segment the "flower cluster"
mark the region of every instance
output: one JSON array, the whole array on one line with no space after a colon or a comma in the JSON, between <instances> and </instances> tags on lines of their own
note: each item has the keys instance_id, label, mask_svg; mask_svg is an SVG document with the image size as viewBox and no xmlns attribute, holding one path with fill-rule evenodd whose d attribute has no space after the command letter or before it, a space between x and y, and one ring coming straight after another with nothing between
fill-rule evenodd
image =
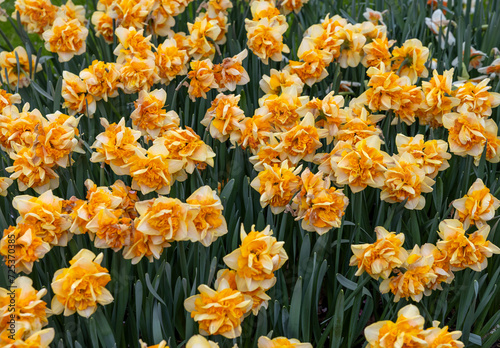
<instances>
[{"instance_id":1,"label":"flower cluster","mask_svg":"<svg viewBox=\"0 0 500 348\"><path fill-rule=\"evenodd\" d=\"M248 74L242 65L243 61L247 56L247 49L230 58L224 58L222 63L214 65L210 59L198 60L194 60L190 62L190 69L188 76L190 82L188 86L188 94L193 101L200 97L207 98L207 93L212 89L216 89L220 92L227 91L234 91L237 85L244 85L249 82L249 78ZM218 97L223 97L220 93ZM229 96L234 98L234 94Z\"/></svg>"},{"instance_id":2,"label":"flower cluster","mask_svg":"<svg viewBox=\"0 0 500 348\"><path fill-rule=\"evenodd\" d=\"M253 225L250 231L247 235L242 224L241 231L241 246L224 257L224 261L230 269L223 269L218 272L214 290L205 285L200 285L198 289L200 293L185 300L184 306L191 316L199 325L201 335L221 335L228 338L234 338L241 335L241 321L251 312L256 316L262 307L267 308L269 297L265 292L275 285L276 279L274 272L281 268L288 258L287 254L283 248L284 242L279 242L273 237L269 226L259 233Z\"/></svg>"},{"instance_id":3,"label":"flower cluster","mask_svg":"<svg viewBox=\"0 0 500 348\"><path fill-rule=\"evenodd\" d=\"M460 219L448 219L440 222L438 235L441 239L435 244L427 243L421 246L415 245L412 251L404 249L403 244L405 239L403 233L397 234L388 231L379 225L375 230L378 239L372 244L351 245L353 254L350 265L359 267L356 276L366 272L375 279L383 278L379 290L384 293L390 292L395 295L394 301L398 302L400 298L411 298L418 303L424 295L428 296L434 289L442 289L441 284L451 282L454 278L453 272L469 268L479 272L485 269L487 265L487 259L494 254L500 254L500 249L487 239L491 227L484 222L492 218L496 209L500 206L500 202L493 196L479 179L473 185L466 196L453 202L456 207L456 217ZM478 229L467 236L466 231L468 226L476 224Z\"/></svg>"},{"instance_id":4,"label":"flower cluster","mask_svg":"<svg viewBox=\"0 0 500 348\"><path fill-rule=\"evenodd\" d=\"M408 345L421 348L445 346L450 347L463 348L464 344L458 340L462 334L460 331L449 331L448 325L442 328L439 327L440 323L434 320L431 327L424 330L425 319L420 313L417 307L413 305L408 305L399 310L396 323L389 320L379 321L365 328L364 332L368 348L378 347L387 348L393 348Z\"/></svg>"},{"instance_id":5,"label":"flower cluster","mask_svg":"<svg viewBox=\"0 0 500 348\"><path fill-rule=\"evenodd\" d=\"M15 19L18 14L21 20L21 24L25 27L28 33L35 33L41 36L45 43L45 48L51 52L57 53L60 62L65 62L70 60L75 55L80 55L86 52L86 41L88 34L88 29L86 28L85 9L82 5L74 5L71 0L67 1L64 5L58 6L53 5L49 0L16 0L15 5L15 11L12 16Z\"/></svg>"},{"instance_id":6,"label":"flower cluster","mask_svg":"<svg viewBox=\"0 0 500 348\"><path fill-rule=\"evenodd\" d=\"M16 180L20 191L24 191L29 188L33 188L39 194L58 187L59 183L59 176L54 170L59 167L66 168L72 164L71 156L73 152L85 153L77 139L79 132L77 128L79 119L59 112L43 116L37 108L30 111L30 105L26 102L20 111L15 105L5 106L0 114L0 148L8 153L13 162L11 166L6 168L7 172L12 173L10 178ZM16 95L6 96L6 102L11 103L17 102Z\"/></svg>"},{"instance_id":7,"label":"flower cluster","mask_svg":"<svg viewBox=\"0 0 500 348\"><path fill-rule=\"evenodd\" d=\"M54 329L41 329L49 323L47 317L52 312L46 307L47 303L41 299L47 293L47 289L37 290L33 288L31 279L25 276L16 278L9 289L0 288L0 344L4 347L23 347L22 343L27 344L36 342L37 338L43 337L43 345L40 347L47 347L54 337Z\"/></svg>"},{"instance_id":8,"label":"flower cluster","mask_svg":"<svg viewBox=\"0 0 500 348\"><path fill-rule=\"evenodd\" d=\"M15 196L13 204L20 214L16 225L6 229L0 243L0 254L8 259L10 243L15 240L15 268L17 272L31 273L34 262L42 258L54 246L66 246L74 234L87 234L97 248L105 249L109 248L116 252L123 250L123 257L137 263L145 256L151 261L155 258L159 258L165 247L175 240L190 240L208 246L219 237L227 233L227 225L222 213L223 207L217 194L207 186L200 187L183 203L176 199L164 197L145 201L139 201L136 192L119 180L109 187L97 187L90 179L85 182L87 189L86 201L75 197L65 200L54 196L50 189L38 197L24 196Z\"/></svg>"},{"instance_id":9,"label":"flower cluster","mask_svg":"<svg viewBox=\"0 0 500 348\"><path fill-rule=\"evenodd\" d=\"M126 126L124 117L117 123L110 124L106 119L102 118L101 123L105 130L97 136L92 148L96 149L91 158L91 162L109 164L112 170L118 175L129 175L132 179L132 189L140 191L145 194L155 191L160 194L168 194L172 185L176 181L182 181L197 168L202 171L208 165L213 166L215 154L190 127L183 129L178 126L180 122L178 115L174 111L166 112L162 107L165 99L164 90L157 90L150 93L141 93L132 123L134 129ZM148 139L156 135L152 145L147 149L142 147L138 141L142 134Z\"/></svg>"}]
</instances>

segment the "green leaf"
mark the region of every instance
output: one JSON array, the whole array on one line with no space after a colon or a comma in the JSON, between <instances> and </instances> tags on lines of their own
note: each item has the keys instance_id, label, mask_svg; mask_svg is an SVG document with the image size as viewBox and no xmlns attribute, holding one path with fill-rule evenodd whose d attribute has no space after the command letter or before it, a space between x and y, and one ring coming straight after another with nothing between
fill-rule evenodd
<instances>
[{"instance_id":1,"label":"green leaf","mask_svg":"<svg viewBox=\"0 0 500 348\"><path fill-rule=\"evenodd\" d=\"M338 295L335 307L335 313L333 319L333 323L331 342L331 348L336 348L340 347L342 340L342 333L344 313L344 293L342 289Z\"/></svg>"},{"instance_id":2,"label":"green leaf","mask_svg":"<svg viewBox=\"0 0 500 348\"><path fill-rule=\"evenodd\" d=\"M101 343L104 347L109 347L111 348L116 347L115 339L114 338L113 333L109 324L106 317L101 309L98 309L95 313L90 320L95 320L97 328L97 334Z\"/></svg>"},{"instance_id":3,"label":"green leaf","mask_svg":"<svg viewBox=\"0 0 500 348\"><path fill-rule=\"evenodd\" d=\"M299 314L301 310L302 300L302 277L299 277L295 285L294 290L292 296L290 308L290 313L292 314L289 319L288 326L288 332L291 338L295 338L299 337L300 319L301 318Z\"/></svg>"}]
</instances>

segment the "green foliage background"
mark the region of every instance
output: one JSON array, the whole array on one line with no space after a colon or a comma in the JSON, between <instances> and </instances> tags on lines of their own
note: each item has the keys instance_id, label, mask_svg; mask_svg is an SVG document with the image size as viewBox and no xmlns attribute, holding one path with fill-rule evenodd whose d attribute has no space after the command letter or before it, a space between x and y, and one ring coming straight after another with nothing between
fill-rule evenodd
<instances>
[{"instance_id":1,"label":"green foliage background","mask_svg":"<svg viewBox=\"0 0 500 348\"><path fill-rule=\"evenodd\" d=\"M175 91L179 78L168 86L159 86L167 91L168 108L179 113L183 125L192 127L217 153L214 168L194 173L184 182L174 184L171 195L183 200L205 183L214 188L223 183L221 195L229 233L207 248L188 242L173 243L154 264L144 260L135 266L111 250L96 250L86 235L75 236L67 248L55 247L35 266L31 277L36 288L47 288L46 302L50 304L52 276L57 269L69 266L68 262L82 247L105 254L103 265L109 269L112 279L108 286L115 299L112 304L100 308L91 318L52 316L48 322L57 331L52 347L137 347L139 338L152 345L165 338L173 348L180 347L194 334L198 333L197 327L183 307L184 299L196 293L198 284L213 285L217 271L226 267L221 259L239 245L239 230L242 222L248 230L254 223L259 230L270 224L277 239L284 241L289 260L277 274L277 285L268 292L272 299L267 310L261 310L258 317L250 316L243 321L243 334L235 342L219 337L211 337L223 347L255 347L260 335L284 336L310 342L316 347L359 347L365 344L363 329L376 320L395 319L397 311L409 302L394 303L392 295L380 295L378 283L367 276L355 277L356 268L348 266L352 243L370 243L375 240L374 227L381 225L392 231L405 232L405 247L410 250L415 244L436 243L438 222L450 216L452 200L463 196L476 178L480 177L498 198L500 191L498 165L482 161L477 168L471 158L452 157L449 169L438 176L433 192L426 195L427 204L422 211L408 211L400 204L390 204L380 201L379 190L369 188L354 195L346 187L344 191L350 199L342 227L321 236L303 231L290 214L272 215L269 209L260 208L258 193L248 185L256 174L248 160L248 153L212 139L199 122L217 93L211 90L207 100L190 101L186 88ZM454 77L465 76L470 56L467 49L462 57L462 44L471 45L489 55L484 64L489 64L493 59L489 51L500 44L500 1L476 1L475 13L470 12L472 1L468 0L463 11L461 1L449 1L447 13L455 21L449 27L457 39L457 44L442 50L423 20L432 14L425 0L347 1L310 0L298 15L290 14L287 19L290 26L285 39L291 50L288 59L294 59L304 31L327 14L339 14L354 22L362 21L365 8L388 11L384 18L390 39L396 39L398 46L407 39L417 38L430 48L432 57L437 59L439 73L451 67L451 62L458 54L459 64ZM466 346L492 347L500 337L500 257L494 255L485 271L479 273L469 270L458 272L454 281L417 304L429 327L434 319L463 332L462 340ZM110 61L114 59L112 46L97 38L90 24L86 54L60 64L56 56L43 49L43 41L27 33L14 21L1 24L1 49L9 50L21 44L32 54L37 54L44 67L29 87L19 90L24 102L46 114L61 110L62 70L68 70L77 74L95 59ZM99 185L110 185L119 178L130 185L130 178L116 176L111 170L89 162L91 151L89 146L103 129L99 123L100 116L116 123L122 116L128 120L137 95L121 95L107 103L99 101L95 118L81 118L79 129L87 150L85 155L75 154L73 167L58 170L61 180L55 194L66 199L72 196L85 199L84 181L89 178ZM241 97L241 106L247 116L252 116L262 93L258 84L262 75L285 66L285 62L264 65L252 54L243 62L252 81L236 91ZM217 56L214 63L240 52L247 45L243 19L251 15L246 1L235 0L229 17L228 43L221 48L223 57ZM345 70L332 63L328 78L311 88L306 87L302 95L321 98L330 90L337 90L341 80L362 82L362 86L354 91L357 97L364 90L365 70L362 66ZM447 139L446 129L433 130L417 125L390 126L390 119L381 121L385 139L385 149L390 155L396 150L395 137L398 132L408 135L424 134L426 139ZM16 223L11 201L19 193L15 183L6 198L0 197L0 225L2 229ZM187 31L187 22L192 22L201 1L195 0L176 20L175 31ZM489 240L500 246L499 218L494 217ZM87 7L88 19L95 9L96 0L74 1ZM2 152L1 170L12 163L7 155ZM6 270L2 267L0 286L7 287ZM13 0L3 4L10 14L13 9ZM496 77L492 90L498 92L500 85ZM494 110L492 118L499 124L499 112ZM323 152L331 151L331 146L324 146ZM141 196L147 200L155 195Z\"/></svg>"}]
</instances>

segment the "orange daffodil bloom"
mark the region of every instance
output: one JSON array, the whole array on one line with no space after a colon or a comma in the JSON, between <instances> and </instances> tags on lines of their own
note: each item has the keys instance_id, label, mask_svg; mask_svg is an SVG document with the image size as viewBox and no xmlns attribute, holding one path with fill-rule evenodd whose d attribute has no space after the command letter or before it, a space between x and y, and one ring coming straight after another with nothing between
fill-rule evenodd
<instances>
[{"instance_id":1,"label":"orange daffodil bloom","mask_svg":"<svg viewBox=\"0 0 500 348\"><path fill-rule=\"evenodd\" d=\"M205 169L207 165L213 167L215 154L210 146L204 143L198 135L189 127L185 127L185 129L177 128L168 130L162 134L162 136L154 140L153 145L159 144L165 146L168 154L167 158L169 159L181 161L183 170L189 174L192 174L196 168L201 170ZM179 178L178 180L182 181L185 176L182 172L176 174Z\"/></svg>"},{"instance_id":2,"label":"orange daffodil bloom","mask_svg":"<svg viewBox=\"0 0 500 348\"><path fill-rule=\"evenodd\" d=\"M106 101L110 98L118 97L118 89L121 85L120 79L119 66L115 63L106 63L95 59L90 66L80 72L79 76L84 82L86 84L88 93L94 97L96 101L103 99Z\"/></svg>"},{"instance_id":3,"label":"orange daffodil bloom","mask_svg":"<svg viewBox=\"0 0 500 348\"><path fill-rule=\"evenodd\" d=\"M69 114L73 116L78 113L82 113L90 116L94 114L96 110L96 102L93 96L88 93L87 86L83 80L79 76L63 70L63 78L61 94L64 100L63 107L67 108Z\"/></svg>"},{"instance_id":4,"label":"orange daffodil bloom","mask_svg":"<svg viewBox=\"0 0 500 348\"><path fill-rule=\"evenodd\" d=\"M433 321L432 323L433 327L427 329L425 339L428 344L428 348L436 348L442 346L446 346L456 348L463 348L464 344L458 340L461 337L462 333L461 331L451 331L450 333L448 326L442 327L444 328L439 328L440 322L438 321Z\"/></svg>"},{"instance_id":5,"label":"orange daffodil bloom","mask_svg":"<svg viewBox=\"0 0 500 348\"><path fill-rule=\"evenodd\" d=\"M308 3L309 0L284 0L280 2L280 6L282 10L284 15L286 15L292 12L299 13L304 4Z\"/></svg>"},{"instance_id":6,"label":"orange daffodil bloom","mask_svg":"<svg viewBox=\"0 0 500 348\"><path fill-rule=\"evenodd\" d=\"M175 159L167 158L168 151L164 144L157 143L147 149L136 148L134 154L128 161L118 172L132 176L132 189L136 190L140 190L144 195L154 191L160 194L168 194L175 179L182 181L187 177L182 172L183 165L182 161ZM176 173L178 173L175 178L172 175Z\"/></svg>"},{"instance_id":7,"label":"orange daffodil bloom","mask_svg":"<svg viewBox=\"0 0 500 348\"><path fill-rule=\"evenodd\" d=\"M43 32L42 36L45 42L45 47L48 51L53 52L58 54L60 62L66 62L72 59L74 55L80 55L86 52L86 41L88 33L88 29L77 19L65 19L62 17L57 17L53 23L52 27L50 29Z\"/></svg>"},{"instance_id":8,"label":"orange daffodil bloom","mask_svg":"<svg viewBox=\"0 0 500 348\"><path fill-rule=\"evenodd\" d=\"M429 252L425 253L429 249L424 249L425 245L421 248L416 245L400 268L406 269L404 273L398 269L395 276L385 279L380 285L380 289L381 293L386 293L390 291L394 296L394 302L398 302L402 298L407 299L411 297L414 301L418 302L422 299L423 295L429 296L431 293L431 284L436 281L437 275L433 267L434 259L433 254Z\"/></svg>"},{"instance_id":9,"label":"orange daffodil bloom","mask_svg":"<svg viewBox=\"0 0 500 348\"><path fill-rule=\"evenodd\" d=\"M386 153L380 150L382 141L379 137L374 135L360 141L353 146L346 147L344 151L338 153L331 157L331 165L337 184L342 185L348 184L353 193L361 191L368 186L380 188L384 185L385 175L388 166L392 161L391 157Z\"/></svg>"},{"instance_id":10,"label":"orange daffodil bloom","mask_svg":"<svg viewBox=\"0 0 500 348\"><path fill-rule=\"evenodd\" d=\"M459 105L460 101L459 99L452 96L452 80L454 69L449 69L451 70L444 71L443 75L439 75L435 69L433 72L433 76L430 81L422 81L422 89L425 95L424 103L422 103L421 110L419 117L420 124L429 125L434 128L436 128L443 125L443 116L451 111L455 106Z\"/></svg>"},{"instance_id":11,"label":"orange daffodil bloom","mask_svg":"<svg viewBox=\"0 0 500 348\"><path fill-rule=\"evenodd\" d=\"M35 54L29 57L24 47L18 45L12 52L4 51L0 52L0 76L5 83L8 83L11 88L14 89L19 85L19 89L30 85L31 79L35 73L41 71L42 67L40 63L35 66L37 60ZM19 71L18 68L18 60L19 62Z\"/></svg>"},{"instance_id":12,"label":"orange daffodil bloom","mask_svg":"<svg viewBox=\"0 0 500 348\"><path fill-rule=\"evenodd\" d=\"M244 119L244 112L240 108L238 104L241 96L229 95L225 95L221 93L212 102L211 106L207 111L204 118L200 123L208 128L212 137L222 142L226 141L234 130L239 129L239 122Z\"/></svg>"},{"instance_id":13,"label":"orange daffodil bloom","mask_svg":"<svg viewBox=\"0 0 500 348\"><path fill-rule=\"evenodd\" d=\"M426 78L428 75L428 71L425 65L429 55L429 49L423 45L418 39L410 39L405 41L401 47L395 47L392 53L393 57L393 61L392 70L397 72L401 76L406 76L410 78L411 83L416 83L418 78L421 77Z\"/></svg>"},{"instance_id":14,"label":"orange daffodil bloom","mask_svg":"<svg viewBox=\"0 0 500 348\"><path fill-rule=\"evenodd\" d=\"M114 123L110 124L106 119L101 118L101 124L105 129L105 131L96 136L96 140L92 146L97 151L92 154L90 161L93 162L104 162L112 167L114 171L121 172L120 168L134 155L136 149L139 145L137 141L141 135L140 131L133 130L125 126L125 118L121 119L118 124Z\"/></svg>"},{"instance_id":15,"label":"orange daffodil bloom","mask_svg":"<svg viewBox=\"0 0 500 348\"><path fill-rule=\"evenodd\" d=\"M327 133L327 130L316 128L313 115L309 112L298 125L297 124L289 130L279 135L280 141L279 145L274 149L283 154L283 159L288 159L291 163L295 165L301 160L312 161L317 149L319 149L322 145L319 139L326 137Z\"/></svg>"},{"instance_id":16,"label":"orange daffodil bloom","mask_svg":"<svg viewBox=\"0 0 500 348\"><path fill-rule=\"evenodd\" d=\"M163 43L159 44L154 54L156 67L158 68L158 74L161 80L161 83L166 84L170 83L176 76L185 75L187 74L187 63L189 59L189 55L183 48L178 46L177 42L173 39L166 39Z\"/></svg>"},{"instance_id":17,"label":"orange daffodil bloom","mask_svg":"<svg viewBox=\"0 0 500 348\"><path fill-rule=\"evenodd\" d=\"M419 167L422 168L427 176L433 179L437 176L439 171L443 171L450 167L448 161L451 157L451 154L447 153L448 145L444 140L431 140L424 142L423 134L418 134L414 137L408 137L402 134L398 134L396 137L396 143L399 155L406 152L410 153L415 159Z\"/></svg>"},{"instance_id":18,"label":"orange daffodil bloom","mask_svg":"<svg viewBox=\"0 0 500 348\"><path fill-rule=\"evenodd\" d=\"M339 95L335 95L334 92L329 92L323 99L315 98L310 101L307 105L311 110L315 118L315 124L317 128L325 129L328 130L327 139L327 143L329 144L333 141L339 130L340 125L346 122L346 114L344 109L341 108L344 106L344 98Z\"/></svg>"},{"instance_id":19,"label":"orange daffodil bloom","mask_svg":"<svg viewBox=\"0 0 500 348\"><path fill-rule=\"evenodd\" d=\"M0 89L0 115L3 111L3 110L12 105L21 103L21 97L19 94L15 93L16 94L9 93L3 89Z\"/></svg>"},{"instance_id":20,"label":"orange daffodil bloom","mask_svg":"<svg viewBox=\"0 0 500 348\"><path fill-rule=\"evenodd\" d=\"M437 242L437 247L443 250L447 253L452 270L460 270L466 268L470 268L479 272L486 268L487 264L487 258L492 256L492 254L500 254L500 248L486 240L490 231L490 227L486 224L482 226L475 232L466 237L463 224L458 220L453 220L449 219L441 222L439 226L439 235L442 240Z\"/></svg>"},{"instance_id":21,"label":"orange daffodil bloom","mask_svg":"<svg viewBox=\"0 0 500 348\"><path fill-rule=\"evenodd\" d=\"M247 57L247 50L245 49L237 55L230 58L224 58L222 63L214 65L210 59L206 59L202 61L195 60L190 63L191 71L187 74L190 81L188 92L190 97L193 101L197 98L202 97L206 100L207 96L206 93L212 89L216 89L220 92L227 91L234 91L237 85L245 85L250 81L248 74L242 65L242 61Z\"/></svg>"},{"instance_id":22,"label":"orange daffodil bloom","mask_svg":"<svg viewBox=\"0 0 500 348\"><path fill-rule=\"evenodd\" d=\"M58 270L55 274L51 285L54 295L52 299L51 308L54 314L62 314L68 317L76 312L83 317L89 318L97 309L97 305L107 305L113 301L113 297L109 291L105 287L107 283L111 280L108 270L100 265L103 257L102 253L97 256L87 249L82 249L70 262L70 267Z\"/></svg>"},{"instance_id":23,"label":"orange daffodil bloom","mask_svg":"<svg viewBox=\"0 0 500 348\"><path fill-rule=\"evenodd\" d=\"M334 228L340 227L342 219L349 201L342 191L330 186L330 179L323 179L324 173L320 172L312 174L307 167L301 175L302 187L300 191L294 198L292 206L295 210L296 220L300 220L302 228L307 231L316 232L321 235Z\"/></svg>"},{"instance_id":24,"label":"orange daffodil bloom","mask_svg":"<svg viewBox=\"0 0 500 348\"><path fill-rule=\"evenodd\" d=\"M260 58L263 63L267 65L269 60L278 61L282 61L282 53L288 53L289 49L287 45L283 43L283 35L288 28L285 17L279 13L272 3L265 1L254 1L251 6L251 11L254 19L245 19L245 28L247 32L247 45L252 52Z\"/></svg>"},{"instance_id":25,"label":"orange daffodil bloom","mask_svg":"<svg viewBox=\"0 0 500 348\"><path fill-rule=\"evenodd\" d=\"M215 283L216 288L220 287L222 282L226 282L231 289L236 290L251 300L251 310L254 315L258 315L260 308L267 308L270 298L265 292L269 290L276 282L275 271L282 267L288 257L283 248L284 242L279 242L272 236L272 232L268 226L261 232L255 230L255 226L253 226L249 234L246 234L242 223L241 230L242 245L224 258L224 262L232 269L222 269L217 274L217 279Z\"/></svg>"},{"instance_id":26,"label":"orange daffodil bloom","mask_svg":"<svg viewBox=\"0 0 500 348\"><path fill-rule=\"evenodd\" d=\"M157 89L150 92L143 90L140 91L138 100L134 102L135 109L130 116L133 128L141 131L142 136L153 138L158 137L162 131L179 127L180 123L179 117L175 111L167 111L164 109L167 95L164 89Z\"/></svg>"},{"instance_id":27,"label":"orange daffodil bloom","mask_svg":"<svg viewBox=\"0 0 500 348\"><path fill-rule=\"evenodd\" d=\"M15 332L22 331L25 339L38 331L48 324L47 315L51 315L51 311L46 307L47 303L41 299L48 291L44 289L38 291L32 287L32 279L22 276L15 279L11 286L11 293L8 289L0 288L0 327L4 329L8 327L8 323L11 315L16 315L15 328ZM9 310L12 291L15 295L15 305L13 310Z\"/></svg>"},{"instance_id":28,"label":"orange daffodil bloom","mask_svg":"<svg viewBox=\"0 0 500 348\"><path fill-rule=\"evenodd\" d=\"M381 36L383 37L373 39L370 43L365 44L363 48L364 55L362 60L362 64L366 67L371 67L380 68L382 63L388 68L391 64L391 60L392 56L389 50L394 44L395 42L394 40L390 40L385 36Z\"/></svg>"},{"instance_id":29,"label":"orange daffodil bloom","mask_svg":"<svg viewBox=\"0 0 500 348\"><path fill-rule=\"evenodd\" d=\"M448 142L450 145L450 151L455 154L463 157L467 155L473 156L475 165L479 164L483 151L486 151L486 160L495 163L500 162L500 137L498 137L498 127L493 119L486 119L479 117L475 114L469 112L465 113L448 113L443 118L443 126L448 129Z\"/></svg>"},{"instance_id":30,"label":"orange daffodil bloom","mask_svg":"<svg viewBox=\"0 0 500 348\"><path fill-rule=\"evenodd\" d=\"M14 265L16 273L23 272L27 274L31 273L33 267L33 263L44 257L46 253L50 251L51 246L39 236L37 236L35 229L24 223L20 222L15 226L11 226L4 230L3 237L0 242L0 255L4 256L5 263L10 266L12 265L12 260L9 261L8 257L12 254L12 241L15 241L14 247L15 249L14 254L15 256Z\"/></svg>"},{"instance_id":31,"label":"orange daffodil bloom","mask_svg":"<svg viewBox=\"0 0 500 348\"><path fill-rule=\"evenodd\" d=\"M200 97L207 98L206 94L210 89L215 88L219 88L215 78L212 62L208 59L206 59L202 61L192 61L190 64L192 70L188 73L188 77L190 81L188 92L190 97L193 101Z\"/></svg>"},{"instance_id":32,"label":"orange daffodil bloom","mask_svg":"<svg viewBox=\"0 0 500 348\"><path fill-rule=\"evenodd\" d=\"M0 177L0 196L4 196L3 197L7 196L8 192L8 188L12 185L13 181L12 179L5 177Z\"/></svg>"},{"instance_id":33,"label":"orange daffodil bloom","mask_svg":"<svg viewBox=\"0 0 500 348\"><path fill-rule=\"evenodd\" d=\"M485 79L475 85L470 82L465 83L454 91L454 96L460 100L459 104L456 111L466 113L471 112L480 117L489 117L492 113L492 108L497 108L500 104L500 93L492 92L487 91L492 88L488 84L490 80L489 79Z\"/></svg>"},{"instance_id":34,"label":"orange daffodil bloom","mask_svg":"<svg viewBox=\"0 0 500 348\"><path fill-rule=\"evenodd\" d=\"M302 169L302 165L297 168L293 167L289 167L288 161L284 161L280 165L274 164L272 167L268 164L264 164L265 170L261 171L251 183L251 187L258 191L261 195L260 202L263 208L269 205L273 214L278 214L284 211L296 192L300 190L300 178L298 175Z\"/></svg>"},{"instance_id":35,"label":"orange daffodil bloom","mask_svg":"<svg viewBox=\"0 0 500 348\"><path fill-rule=\"evenodd\" d=\"M236 55L232 57L224 58L222 63L214 66L216 81L218 85L218 91L221 92L228 90L232 92L235 90L237 85L243 85L247 84L250 80L249 76L247 72L242 65L243 61L248 55L248 52L245 48L243 51Z\"/></svg>"},{"instance_id":36,"label":"orange daffodil bloom","mask_svg":"<svg viewBox=\"0 0 500 348\"><path fill-rule=\"evenodd\" d=\"M217 348L219 347L218 343L208 340L204 337L200 335L194 335L188 340L186 344L186 348Z\"/></svg>"},{"instance_id":37,"label":"orange daffodil bloom","mask_svg":"<svg viewBox=\"0 0 500 348\"><path fill-rule=\"evenodd\" d=\"M52 327L47 329L41 330L34 333L30 336L24 338L24 333L22 328L13 335L11 335L6 329L0 336L0 344L5 348L26 348L24 347L33 348L49 348L49 346L53 340L55 335L55 331Z\"/></svg>"},{"instance_id":38,"label":"orange daffodil bloom","mask_svg":"<svg viewBox=\"0 0 500 348\"><path fill-rule=\"evenodd\" d=\"M297 94L301 94L304 84L298 75L295 74L286 69L279 71L275 69L270 69L270 75L263 75L259 83L261 90L267 95L273 94L278 95L285 91L286 87L294 87Z\"/></svg>"},{"instance_id":39,"label":"orange daffodil bloom","mask_svg":"<svg viewBox=\"0 0 500 348\"><path fill-rule=\"evenodd\" d=\"M187 311L191 313L191 318L198 322L200 333L205 336L212 335L221 335L227 338L232 338L239 337L242 331L241 322L245 316L249 314L252 307L252 301L250 297L237 290L231 289L227 281L224 278L219 284L216 291L203 284L198 287L200 294L192 296L184 301L184 306Z\"/></svg>"},{"instance_id":40,"label":"orange daffodil bloom","mask_svg":"<svg viewBox=\"0 0 500 348\"><path fill-rule=\"evenodd\" d=\"M12 16L15 20L17 17L17 13L19 13L22 25L26 28L28 33L34 33L42 35L42 33L50 28L56 18L58 7L54 5L48 0L15 0L15 10Z\"/></svg>"},{"instance_id":41,"label":"orange daffodil bloom","mask_svg":"<svg viewBox=\"0 0 500 348\"><path fill-rule=\"evenodd\" d=\"M49 190L38 197L33 197L28 195L16 196L12 203L14 208L19 212L20 216L17 220L17 223L24 223L30 226L33 231L45 241L54 246L66 246L72 235L68 232L71 225L68 215L62 211L63 200L53 195L52 191Z\"/></svg>"},{"instance_id":42,"label":"orange daffodil bloom","mask_svg":"<svg viewBox=\"0 0 500 348\"><path fill-rule=\"evenodd\" d=\"M283 246L285 242L278 242L272 235L273 233L269 226L260 232L255 230L255 226L253 224L251 230L247 235L242 224L240 234L242 244L238 248L224 257L224 261L229 268L236 271L235 280L238 290L246 292L254 291L260 288L264 291L269 290L276 282L276 278L273 273L281 268L288 258Z\"/></svg>"},{"instance_id":43,"label":"orange daffodil bloom","mask_svg":"<svg viewBox=\"0 0 500 348\"><path fill-rule=\"evenodd\" d=\"M467 228L471 225L475 225L479 228L485 225L487 221L491 220L494 216L496 211L500 206L500 200L491 194L489 189L484 184L482 180L478 178L469 189L467 193L463 198L457 199L452 202L453 207L456 209L455 214L455 219L459 219L463 223L465 228Z\"/></svg>"},{"instance_id":44,"label":"orange daffodil bloom","mask_svg":"<svg viewBox=\"0 0 500 348\"><path fill-rule=\"evenodd\" d=\"M420 210L424 208L425 204L425 199L420 193L431 192L434 180L427 176L424 170L420 168L415 158L410 153L406 152L400 155L394 155L392 163L387 167L387 171L384 173L385 179L380 196L381 199L390 203L401 202L406 201L405 208L413 210L413 209Z\"/></svg>"},{"instance_id":45,"label":"orange daffodil bloom","mask_svg":"<svg viewBox=\"0 0 500 348\"><path fill-rule=\"evenodd\" d=\"M310 86L324 79L329 73L325 70L332 61L333 57L332 53L325 50L317 49L310 40L303 40L298 50L297 55L301 61L290 61L289 66L291 71L299 76L303 82Z\"/></svg>"},{"instance_id":46,"label":"orange daffodil bloom","mask_svg":"<svg viewBox=\"0 0 500 348\"><path fill-rule=\"evenodd\" d=\"M366 271L372 278L377 279L380 277L387 279L395 268L402 266L408 256L407 251L402 247L405 239L404 233L397 234L393 232L389 232L381 226L375 228L377 239L375 243L371 244L352 245L351 248L353 252L350 262L350 266L357 265L358 269L355 275L359 276Z\"/></svg>"},{"instance_id":47,"label":"orange daffodil bloom","mask_svg":"<svg viewBox=\"0 0 500 348\"><path fill-rule=\"evenodd\" d=\"M266 290L260 287L252 291L246 291L239 289L236 280L237 271L228 269L220 269L217 274L217 278L215 282L215 288L218 288L220 282L224 280L227 281L231 289L238 290L244 295L246 295L250 297L252 301L252 314L257 316L261 308L268 308L268 302L271 298L265 292Z\"/></svg>"},{"instance_id":48,"label":"orange daffodil bloom","mask_svg":"<svg viewBox=\"0 0 500 348\"><path fill-rule=\"evenodd\" d=\"M193 194L186 199L186 203L190 205L193 209L192 212L195 212L193 222L195 229L188 229L188 238L193 242L198 241L205 246L208 246L220 237L228 233L226 220L222 214L223 207L220 199L215 192L208 186L203 186L193 192Z\"/></svg>"},{"instance_id":49,"label":"orange daffodil bloom","mask_svg":"<svg viewBox=\"0 0 500 348\"><path fill-rule=\"evenodd\" d=\"M258 348L278 348L282 347L293 348L312 348L312 345L309 343L303 343L296 339L290 339L283 337L278 337L271 339L265 336L261 336L258 340L258 345L257 343Z\"/></svg>"},{"instance_id":50,"label":"orange daffodil bloom","mask_svg":"<svg viewBox=\"0 0 500 348\"><path fill-rule=\"evenodd\" d=\"M364 329L365 338L368 342L367 347L370 348L378 347L383 348L395 348L409 345L407 346L426 348L433 348L446 346L456 348L463 348L464 344L458 340L461 335L460 331L449 332L447 325L443 328L438 328L440 322L434 321L432 327L424 330L425 319L421 316L417 307L410 304L399 310L396 322L388 320L375 322Z\"/></svg>"},{"instance_id":51,"label":"orange daffodil bloom","mask_svg":"<svg viewBox=\"0 0 500 348\"><path fill-rule=\"evenodd\" d=\"M188 237L188 230L192 236L196 231L192 220L187 220L187 215L190 210L199 210L199 208L191 207L177 199L164 197L160 197L155 199L140 202L136 203L136 208L140 216L135 223L135 228L141 233L153 236L152 239L153 243L158 244L169 243L175 240L186 240Z\"/></svg>"}]
</instances>

